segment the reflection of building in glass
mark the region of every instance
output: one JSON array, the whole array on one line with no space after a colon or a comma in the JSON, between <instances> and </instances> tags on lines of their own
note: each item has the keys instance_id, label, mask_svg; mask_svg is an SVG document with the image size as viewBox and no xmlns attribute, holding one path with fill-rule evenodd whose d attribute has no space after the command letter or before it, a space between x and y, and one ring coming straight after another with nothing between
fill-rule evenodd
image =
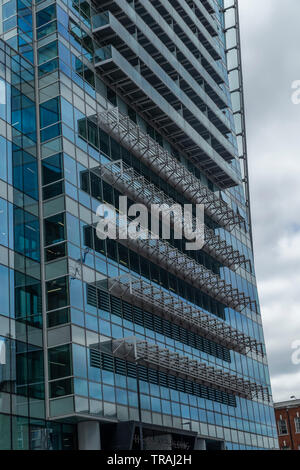
<instances>
[{"instance_id":1,"label":"reflection of building in glass","mask_svg":"<svg viewBox=\"0 0 300 470\"><path fill-rule=\"evenodd\" d=\"M160 450L223 449L267 449L277 447L276 429L253 260L237 0L154 0L106 0L102 2L38 2L29 7L13 0L1 3L0 30L3 40L0 44L0 210L2 225L0 232L0 283L1 289L0 322L0 448L6 449L147 449ZM96 210L101 201L118 208L119 195L128 196L128 203L159 204L204 204L205 214L205 244L200 251L186 251L185 242L174 237L175 217L172 221L170 241L101 241L96 234Z\"/></svg>"},{"instance_id":2,"label":"reflection of building in glass","mask_svg":"<svg viewBox=\"0 0 300 470\"><path fill-rule=\"evenodd\" d=\"M0 340L0 365L5 365L6 363L6 345L5 340ZM3 379L2 380L3 382Z\"/></svg>"},{"instance_id":3,"label":"reflection of building in glass","mask_svg":"<svg viewBox=\"0 0 300 470\"><path fill-rule=\"evenodd\" d=\"M45 418L45 390L41 278L40 263L41 259L40 238L39 196L36 134L35 79L32 64L20 56L2 41L0 45L0 65L1 69L0 88L0 145L1 151L0 174L0 208L1 220L0 243L0 284L1 288L0 317L0 449L33 449L62 448L64 444L63 436L66 435L66 448L71 446L73 429L70 425L57 423L49 424ZM13 13L17 7L13 7L14 1L1 6L2 12ZM11 23L4 22L3 27L19 21L12 16ZM16 49L18 40L16 35L12 44ZM25 47L20 47L25 57Z\"/></svg>"}]
</instances>

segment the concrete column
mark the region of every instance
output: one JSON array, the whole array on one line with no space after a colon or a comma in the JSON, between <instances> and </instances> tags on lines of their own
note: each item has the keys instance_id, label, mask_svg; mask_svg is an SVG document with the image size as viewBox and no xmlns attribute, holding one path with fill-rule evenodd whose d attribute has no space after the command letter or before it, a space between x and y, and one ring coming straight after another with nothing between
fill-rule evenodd
<instances>
[{"instance_id":1,"label":"concrete column","mask_svg":"<svg viewBox=\"0 0 300 470\"><path fill-rule=\"evenodd\" d=\"M88 421L84 422L80 422L77 427L78 433L78 440L79 450L101 450L100 429L99 423L96 421Z\"/></svg>"},{"instance_id":2,"label":"concrete column","mask_svg":"<svg viewBox=\"0 0 300 470\"><path fill-rule=\"evenodd\" d=\"M196 437L195 446L194 450L206 450L206 443L205 439L197 438Z\"/></svg>"}]
</instances>

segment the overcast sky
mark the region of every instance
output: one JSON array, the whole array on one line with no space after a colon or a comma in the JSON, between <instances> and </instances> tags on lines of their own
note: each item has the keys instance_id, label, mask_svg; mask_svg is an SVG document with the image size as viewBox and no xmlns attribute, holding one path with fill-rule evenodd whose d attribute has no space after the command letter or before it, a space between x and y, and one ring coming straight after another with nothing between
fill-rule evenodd
<instances>
[{"instance_id":1,"label":"overcast sky","mask_svg":"<svg viewBox=\"0 0 300 470\"><path fill-rule=\"evenodd\" d=\"M247 117L248 155L250 170L251 198L255 248L256 270L270 369L274 400L278 401L288 399L293 395L300 399L300 365L294 365L291 358L293 352L292 343L298 340L300 350L300 105L292 104L292 82L300 79L300 0L239 0L244 68L244 81Z\"/></svg>"}]
</instances>

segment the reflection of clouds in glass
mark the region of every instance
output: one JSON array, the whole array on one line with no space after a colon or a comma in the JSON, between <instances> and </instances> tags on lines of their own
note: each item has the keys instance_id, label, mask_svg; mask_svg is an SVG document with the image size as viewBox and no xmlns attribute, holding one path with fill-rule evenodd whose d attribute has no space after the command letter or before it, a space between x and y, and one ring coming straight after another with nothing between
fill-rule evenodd
<instances>
[{"instance_id":1,"label":"reflection of clouds in glass","mask_svg":"<svg viewBox=\"0 0 300 470\"><path fill-rule=\"evenodd\" d=\"M0 364L4 365L5 363L6 365L6 346L5 341L0 339Z\"/></svg>"},{"instance_id":2,"label":"reflection of clouds in glass","mask_svg":"<svg viewBox=\"0 0 300 470\"><path fill-rule=\"evenodd\" d=\"M6 94L5 89L6 91L5 83L1 78L0 80L0 104L6 104Z\"/></svg>"}]
</instances>

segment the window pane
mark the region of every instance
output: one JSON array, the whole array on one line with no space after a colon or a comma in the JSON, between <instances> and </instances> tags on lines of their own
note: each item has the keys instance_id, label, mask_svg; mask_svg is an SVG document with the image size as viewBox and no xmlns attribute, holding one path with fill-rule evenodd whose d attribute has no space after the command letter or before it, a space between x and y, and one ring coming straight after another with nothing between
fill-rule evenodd
<instances>
[{"instance_id":1,"label":"window pane","mask_svg":"<svg viewBox=\"0 0 300 470\"><path fill-rule=\"evenodd\" d=\"M50 380L56 379L58 378L67 377L71 375L71 362L70 345L65 345L58 347L49 349L48 352L49 370Z\"/></svg>"}]
</instances>

